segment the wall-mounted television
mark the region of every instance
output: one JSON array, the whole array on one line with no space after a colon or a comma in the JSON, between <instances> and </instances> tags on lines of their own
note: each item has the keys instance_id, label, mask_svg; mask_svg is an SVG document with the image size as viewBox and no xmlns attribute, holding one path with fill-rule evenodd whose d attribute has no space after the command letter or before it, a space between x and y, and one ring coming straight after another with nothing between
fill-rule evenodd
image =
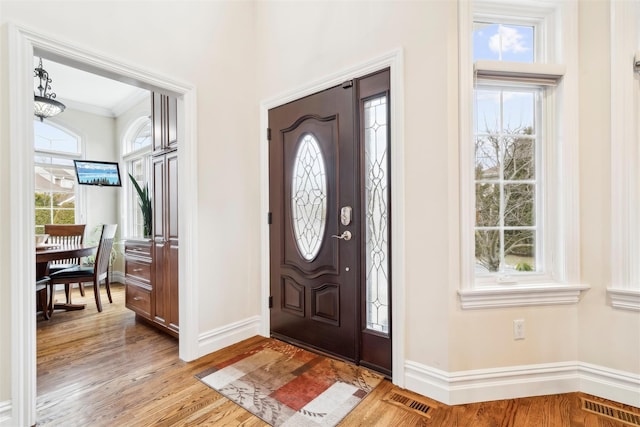
<instances>
[{"instance_id":1,"label":"wall-mounted television","mask_svg":"<svg viewBox=\"0 0 640 427\"><path fill-rule=\"evenodd\" d=\"M119 168L118 163L114 162L80 160L74 160L76 176L79 185L113 186L120 187L121 183Z\"/></svg>"}]
</instances>

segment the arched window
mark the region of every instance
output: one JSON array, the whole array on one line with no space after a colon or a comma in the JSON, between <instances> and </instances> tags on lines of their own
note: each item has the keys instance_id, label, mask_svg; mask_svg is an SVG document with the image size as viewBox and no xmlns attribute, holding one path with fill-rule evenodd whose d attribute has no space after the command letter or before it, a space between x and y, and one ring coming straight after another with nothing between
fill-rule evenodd
<instances>
[{"instance_id":1,"label":"arched window","mask_svg":"<svg viewBox=\"0 0 640 427\"><path fill-rule=\"evenodd\" d=\"M137 119L131 124L125 135L125 148L124 153L127 154L146 148L150 147L152 142L152 125L150 117L145 116Z\"/></svg>"},{"instance_id":2,"label":"arched window","mask_svg":"<svg viewBox=\"0 0 640 427\"><path fill-rule=\"evenodd\" d=\"M74 224L76 220L77 195L74 165L72 160L81 158L81 141L78 136L63 128L48 122L41 122L34 119L34 130L35 216L36 233L44 233L44 224Z\"/></svg>"},{"instance_id":3,"label":"arched window","mask_svg":"<svg viewBox=\"0 0 640 427\"><path fill-rule=\"evenodd\" d=\"M124 227L126 231L126 235L133 237L144 237L142 212L139 206L137 193L134 188L128 175L131 174L142 188L149 183L150 165L152 138L152 124L150 116L142 116L133 121L125 131L122 145L123 147L123 160L127 175L124 179L125 185L125 216Z\"/></svg>"}]
</instances>

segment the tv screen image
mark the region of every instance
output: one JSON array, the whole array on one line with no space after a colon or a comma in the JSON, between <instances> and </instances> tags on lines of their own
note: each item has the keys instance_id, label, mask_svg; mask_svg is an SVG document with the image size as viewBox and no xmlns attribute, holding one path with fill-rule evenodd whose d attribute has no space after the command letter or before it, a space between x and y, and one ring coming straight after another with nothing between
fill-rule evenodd
<instances>
[{"instance_id":1,"label":"tv screen image","mask_svg":"<svg viewBox=\"0 0 640 427\"><path fill-rule=\"evenodd\" d=\"M121 183L118 163L113 162L78 160L74 160L75 168L78 184L83 185L112 186L121 186Z\"/></svg>"}]
</instances>

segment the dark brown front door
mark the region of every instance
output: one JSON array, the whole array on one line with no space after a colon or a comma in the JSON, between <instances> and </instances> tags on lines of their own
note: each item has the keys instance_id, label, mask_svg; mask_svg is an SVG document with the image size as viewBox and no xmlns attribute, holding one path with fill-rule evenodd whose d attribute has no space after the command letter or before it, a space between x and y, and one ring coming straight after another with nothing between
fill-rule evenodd
<instances>
[{"instance_id":1,"label":"dark brown front door","mask_svg":"<svg viewBox=\"0 0 640 427\"><path fill-rule=\"evenodd\" d=\"M340 223L341 207L349 207L353 210L359 202L356 181L358 165L355 156L353 88L335 87L269 111L270 145L270 204L272 219L270 230L271 276L271 294L273 301L271 312L271 331L273 335L330 353L352 361L356 360L358 307L359 239L353 238L349 240L334 237L346 231L355 236L360 223L355 217L347 227Z\"/></svg>"},{"instance_id":2,"label":"dark brown front door","mask_svg":"<svg viewBox=\"0 0 640 427\"><path fill-rule=\"evenodd\" d=\"M366 176L371 155L363 141L376 132L387 140L388 127L380 128L376 122L367 132L363 126L375 111L367 103L365 78L323 91L273 109L269 111L270 224L270 249L271 333L274 337L332 354L355 363L368 365L390 374L391 354L390 334L375 330L370 335L367 325L377 328L380 319L388 322L390 306L388 282L372 281L371 272L379 267L370 263L363 250L380 258L370 230L371 216L361 205L376 206L372 211L377 218L388 218L388 204L383 215L376 214L378 198ZM378 308L380 300L386 304L386 315L373 314L373 321L364 319L371 316L371 307ZM376 164L388 162L388 155L383 152ZM386 124L386 114L378 113L378 122ZM383 92L383 96L388 96L388 71ZM372 282L375 286L373 294L365 285Z\"/></svg>"}]
</instances>

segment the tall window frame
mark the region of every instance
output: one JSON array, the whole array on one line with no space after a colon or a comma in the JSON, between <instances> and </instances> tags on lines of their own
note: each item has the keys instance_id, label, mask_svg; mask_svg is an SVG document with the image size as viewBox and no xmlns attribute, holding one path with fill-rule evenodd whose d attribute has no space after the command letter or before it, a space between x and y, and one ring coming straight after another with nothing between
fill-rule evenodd
<instances>
[{"instance_id":1,"label":"tall window frame","mask_svg":"<svg viewBox=\"0 0 640 427\"><path fill-rule=\"evenodd\" d=\"M640 311L640 150L640 86L639 71L633 69L632 64L640 59L640 6L635 2L615 2L611 1L611 76L617 76L611 79L611 245L611 278L607 291L612 308L618 309Z\"/></svg>"},{"instance_id":2,"label":"tall window frame","mask_svg":"<svg viewBox=\"0 0 640 427\"><path fill-rule=\"evenodd\" d=\"M141 187L150 184L150 169L152 149L152 121L150 115L144 115L138 117L131 122L124 134L122 142L122 158L124 165L124 170L127 175L124 179L125 184L124 199L124 228L127 236L134 237L144 237L143 226L144 222L138 199L138 195L129 177L129 173L133 176Z\"/></svg>"},{"instance_id":3,"label":"tall window frame","mask_svg":"<svg viewBox=\"0 0 640 427\"><path fill-rule=\"evenodd\" d=\"M35 202L35 233L44 233L44 224L73 224L83 221L84 215L82 193L77 185L73 160L82 159L82 138L77 134L64 126L51 121L43 122L34 119L34 160L35 186L34 190Z\"/></svg>"},{"instance_id":4,"label":"tall window frame","mask_svg":"<svg viewBox=\"0 0 640 427\"><path fill-rule=\"evenodd\" d=\"M459 0L460 55L459 59L460 73L460 135L461 281L459 292L461 307L465 309L578 303L580 292L589 287L580 283L578 172L577 84L577 6L570 2L520 1L471 1ZM540 153L542 194L538 204L540 224L541 247L535 249L543 267L535 271L497 271L493 274L476 275L476 250L475 246L476 204L474 117L474 91L477 85L488 83L505 86L538 86L542 92L541 115L543 122L544 144ZM536 48L533 63L484 60L474 61L472 36L475 22L509 25L525 25L534 27Z\"/></svg>"}]
</instances>

